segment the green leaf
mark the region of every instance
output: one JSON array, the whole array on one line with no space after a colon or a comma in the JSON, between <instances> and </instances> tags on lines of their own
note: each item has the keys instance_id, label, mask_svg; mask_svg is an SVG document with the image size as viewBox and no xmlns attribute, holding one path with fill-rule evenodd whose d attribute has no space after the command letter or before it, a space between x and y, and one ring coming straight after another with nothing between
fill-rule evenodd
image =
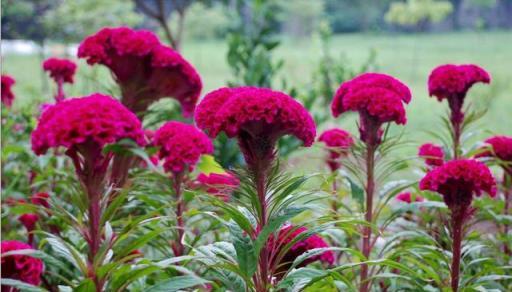
<instances>
[{"instance_id":1,"label":"green leaf","mask_svg":"<svg viewBox=\"0 0 512 292\"><path fill-rule=\"evenodd\" d=\"M258 255L255 251L253 243L251 239L234 221L228 222L228 227L233 238L233 244L235 248L237 257L237 261L240 268L247 277L251 277L256 271L257 265Z\"/></svg>"},{"instance_id":2,"label":"green leaf","mask_svg":"<svg viewBox=\"0 0 512 292\"><path fill-rule=\"evenodd\" d=\"M40 288L18 280L6 278L2 278L0 282L3 285L1 286L5 285L13 287L25 292L36 292L47 291L46 289ZM2 289L3 291L3 286Z\"/></svg>"},{"instance_id":3,"label":"green leaf","mask_svg":"<svg viewBox=\"0 0 512 292\"><path fill-rule=\"evenodd\" d=\"M216 162L214 157L211 155L202 155L198 164L197 165L197 169L201 172L207 175L211 173L225 173L226 171Z\"/></svg>"},{"instance_id":4,"label":"green leaf","mask_svg":"<svg viewBox=\"0 0 512 292\"><path fill-rule=\"evenodd\" d=\"M289 207L281 214L271 219L268 223L259 234L254 243L254 248L257 255L263 246L267 241L268 238L271 233L279 229L282 224L292 218L304 211L306 208Z\"/></svg>"},{"instance_id":5,"label":"green leaf","mask_svg":"<svg viewBox=\"0 0 512 292\"><path fill-rule=\"evenodd\" d=\"M209 281L200 278L196 276L186 275L188 276L180 276L176 277L160 282L155 285L150 287L144 291L151 292L173 292L189 288L200 285L203 285L209 283Z\"/></svg>"},{"instance_id":6,"label":"green leaf","mask_svg":"<svg viewBox=\"0 0 512 292\"><path fill-rule=\"evenodd\" d=\"M365 206L364 205L365 193L363 188L362 188L354 182L349 178L347 177L348 180L350 184L352 197L354 199L358 202L361 207Z\"/></svg>"},{"instance_id":7,"label":"green leaf","mask_svg":"<svg viewBox=\"0 0 512 292\"><path fill-rule=\"evenodd\" d=\"M92 279L88 278L84 280L72 291L79 292L92 292L96 291L96 287Z\"/></svg>"}]
</instances>

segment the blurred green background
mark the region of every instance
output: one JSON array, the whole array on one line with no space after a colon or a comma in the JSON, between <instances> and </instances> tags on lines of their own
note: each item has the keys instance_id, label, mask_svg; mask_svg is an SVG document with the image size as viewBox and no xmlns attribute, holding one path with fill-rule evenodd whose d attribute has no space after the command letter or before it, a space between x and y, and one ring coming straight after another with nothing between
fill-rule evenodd
<instances>
[{"instance_id":1,"label":"blurred green background","mask_svg":"<svg viewBox=\"0 0 512 292\"><path fill-rule=\"evenodd\" d=\"M282 63L282 67L265 73L272 76L271 85L275 88L289 91L292 87L300 92L314 87L319 65L327 48L329 57L335 59L337 65L346 68L357 68L368 61L369 55L374 54L371 69L397 76L412 88L414 99L407 109L409 122L406 129L418 143L429 139L422 130L435 130L446 106L427 96L426 81L429 73L435 66L445 63L476 63L490 72L493 79L490 86L479 85L470 91L469 98L474 107L481 108L488 107L489 112L481 121L482 129L495 133L512 134L512 31L512 1L500 0L463 0L441 1L432 0L376 1L321 0L317 1L247 0L208 1L164 0L129 1L87 0L68 1L2 0L2 33L3 37L2 72L13 75L18 80L14 90L17 96L15 107L20 107L31 101L51 101L52 86L41 71L41 59L51 56L65 56L72 57L80 40L104 26L130 25L134 27L150 29L158 33L163 41L174 45L197 68L204 82L204 93L227 84L241 84L233 65L228 52L238 45L233 42L233 35L253 35L254 30L261 28L254 40L264 42L267 36L277 43L275 48L268 49L260 60ZM96 91L105 91L116 94L111 77L106 69L100 66L90 67L81 61L76 84L67 86L67 92L72 95L81 95ZM321 129L340 125L355 131L354 116L340 120L327 119L320 124ZM7 39L30 41L36 49L28 53L18 53ZM329 106L315 104L315 110L327 114ZM327 26L330 34L328 42L322 36L322 25ZM173 39L168 38L167 29L172 33ZM332 85L333 91L340 83Z\"/></svg>"}]
</instances>

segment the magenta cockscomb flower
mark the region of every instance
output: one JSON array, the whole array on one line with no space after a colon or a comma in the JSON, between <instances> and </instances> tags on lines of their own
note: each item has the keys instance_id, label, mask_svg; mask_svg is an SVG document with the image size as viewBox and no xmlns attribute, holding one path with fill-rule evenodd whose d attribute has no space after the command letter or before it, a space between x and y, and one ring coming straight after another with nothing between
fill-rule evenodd
<instances>
[{"instance_id":1,"label":"magenta cockscomb flower","mask_svg":"<svg viewBox=\"0 0 512 292\"><path fill-rule=\"evenodd\" d=\"M202 154L209 154L213 152L213 145L208 136L194 126L179 122L172 121L166 123L155 132L153 139L153 145L160 147L158 154L159 158L164 160L164 167L166 171L173 173L179 173L185 171L192 171Z\"/></svg>"},{"instance_id":2,"label":"magenta cockscomb flower","mask_svg":"<svg viewBox=\"0 0 512 292\"><path fill-rule=\"evenodd\" d=\"M323 238L315 234L297 240L296 238L301 234L309 230L305 227L299 227L291 225L285 225L277 233L277 239L272 233L270 236L267 243L270 254L270 265L272 268L272 272L275 277L281 278L284 274L291 266L293 262L296 258L313 249L322 248L328 248L329 246ZM303 267L315 261L320 261L331 266L335 261L335 254L331 251L326 251L318 255L310 257L296 267Z\"/></svg>"},{"instance_id":3,"label":"magenta cockscomb flower","mask_svg":"<svg viewBox=\"0 0 512 292\"><path fill-rule=\"evenodd\" d=\"M35 225L39 219L38 215L37 214L27 213L26 214L22 214L18 219L27 230L29 232L33 231L35 227Z\"/></svg>"},{"instance_id":4,"label":"magenta cockscomb flower","mask_svg":"<svg viewBox=\"0 0 512 292\"><path fill-rule=\"evenodd\" d=\"M49 198L49 194L45 192L38 192L40 193L33 194L31 198L32 205L33 204L42 206L48 209L50 206L48 202Z\"/></svg>"},{"instance_id":5,"label":"magenta cockscomb flower","mask_svg":"<svg viewBox=\"0 0 512 292\"><path fill-rule=\"evenodd\" d=\"M175 212L176 213L178 238L172 244L172 248L175 256L180 256L184 254L185 248L181 241L185 231L185 224L183 218L186 207L185 201L182 197L182 185L186 172L193 170L202 154L209 154L213 152L213 144L207 135L194 126L180 122L172 121L166 123L162 126L154 133L152 145L159 147L158 154L159 159L165 160L163 166L166 171L172 173L173 185L177 204Z\"/></svg>"},{"instance_id":6,"label":"magenta cockscomb flower","mask_svg":"<svg viewBox=\"0 0 512 292\"><path fill-rule=\"evenodd\" d=\"M43 62L43 70L48 72L50 76L55 82L57 85L57 92L55 96L56 101L58 102L62 101L65 97L63 86L64 83L72 83L74 82L73 78L77 68L77 65L73 61L66 59L53 58L49 58Z\"/></svg>"},{"instance_id":7,"label":"magenta cockscomb flower","mask_svg":"<svg viewBox=\"0 0 512 292\"><path fill-rule=\"evenodd\" d=\"M43 112L36 128L32 133L32 149L37 155L44 154L50 148L64 147L71 151L78 151L85 155L90 154L91 148L100 151L104 145L114 143L122 139L128 138L133 140L141 146L145 145L144 133L141 128L141 124L137 117L116 100L112 97L100 94L93 94L86 97L69 99L50 107Z\"/></svg>"},{"instance_id":8,"label":"magenta cockscomb flower","mask_svg":"<svg viewBox=\"0 0 512 292\"><path fill-rule=\"evenodd\" d=\"M64 83L74 83L74 75L78 66L72 61L67 59L53 58L49 58L43 62L43 70L48 72L51 78L57 83L61 82Z\"/></svg>"},{"instance_id":9,"label":"magenta cockscomb flower","mask_svg":"<svg viewBox=\"0 0 512 292\"><path fill-rule=\"evenodd\" d=\"M122 91L122 103L135 112L143 114L150 104L163 97L172 97L180 102L184 115L188 116L192 114L202 88L202 82L197 72L192 65L185 60L181 55L169 47L162 45L154 33L144 30L135 30L125 27L117 28L104 28L95 34L88 37L80 44L78 51L78 58L85 58L90 65L101 64L109 68Z\"/></svg>"},{"instance_id":10,"label":"magenta cockscomb flower","mask_svg":"<svg viewBox=\"0 0 512 292\"><path fill-rule=\"evenodd\" d=\"M483 152L478 154L477 157L494 157L500 160L503 164L503 168L512 176L512 136L505 136L497 135L499 136L494 136L485 140L486 148Z\"/></svg>"},{"instance_id":11,"label":"magenta cockscomb flower","mask_svg":"<svg viewBox=\"0 0 512 292\"><path fill-rule=\"evenodd\" d=\"M496 183L488 167L484 164L476 160L470 159L463 159L459 160L452 160L428 172L424 178L420 182L420 189L433 191L443 195L444 200L450 209L456 209L469 206L471 203L473 195L479 196L484 192L488 193L493 198L496 193Z\"/></svg>"},{"instance_id":12,"label":"magenta cockscomb flower","mask_svg":"<svg viewBox=\"0 0 512 292\"><path fill-rule=\"evenodd\" d=\"M465 65L458 65L448 64L436 67L431 73L428 79L428 89L430 96L434 96L440 101L447 99L450 109L450 120L452 128L454 158L460 157L460 138L462 134L462 127L464 119L463 105L468 90L476 83L490 83L491 77L485 70L478 66L473 64Z\"/></svg>"},{"instance_id":13,"label":"magenta cockscomb flower","mask_svg":"<svg viewBox=\"0 0 512 292\"><path fill-rule=\"evenodd\" d=\"M411 93L408 87L400 81L386 74L374 73L364 73L349 81L345 82L340 86L335 95L331 105L332 114L336 117L345 112L350 111L355 111L360 113L360 122L359 126L361 138L365 143L374 144L380 143L380 137L382 133L381 126L383 123L392 122L399 124L405 124L407 120L404 107L404 103L409 103L411 99Z\"/></svg>"},{"instance_id":14,"label":"magenta cockscomb flower","mask_svg":"<svg viewBox=\"0 0 512 292\"><path fill-rule=\"evenodd\" d=\"M5 107L11 107L15 97L12 91L12 86L16 83L14 79L11 76L7 75L1 75L1 100Z\"/></svg>"},{"instance_id":15,"label":"magenta cockscomb flower","mask_svg":"<svg viewBox=\"0 0 512 292\"><path fill-rule=\"evenodd\" d=\"M419 147L418 154L418 156L424 159L426 165L434 167L442 165L444 162L444 151L442 147L438 145L430 143L425 143Z\"/></svg>"},{"instance_id":16,"label":"magenta cockscomb flower","mask_svg":"<svg viewBox=\"0 0 512 292\"><path fill-rule=\"evenodd\" d=\"M93 266L92 261L100 249L102 228L101 224L102 208L101 202L105 195L107 171L113 156L111 152L105 153L104 145L115 143L123 139L130 139L142 147L146 143L141 123L135 115L118 101L109 96L98 94L93 94L85 97L68 99L51 106L42 113L36 128L32 133L32 149L38 155L44 154L51 148L63 147L67 149L66 153L72 160L78 177L87 196L88 207L87 214L89 229L83 235L88 244L89 251L88 266ZM95 283L97 289L102 290L104 282L99 281L95 270L90 270L90 277Z\"/></svg>"},{"instance_id":17,"label":"magenta cockscomb flower","mask_svg":"<svg viewBox=\"0 0 512 292\"><path fill-rule=\"evenodd\" d=\"M317 140L324 143L328 149L329 156L326 162L331 170L331 171L335 171L340 168L340 164L339 157L346 156L349 150L354 144L354 140L349 132L341 129L331 129L323 132Z\"/></svg>"},{"instance_id":18,"label":"magenta cockscomb flower","mask_svg":"<svg viewBox=\"0 0 512 292\"><path fill-rule=\"evenodd\" d=\"M399 194L394 198L399 201L410 204L410 203L415 202L423 202L425 199L423 197L416 194L414 196L409 192L404 192Z\"/></svg>"},{"instance_id":19,"label":"magenta cockscomb flower","mask_svg":"<svg viewBox=\"0 0 512 292\"><path fill-rule=\"evenodd\" d=\"M430 96L435 96L440 101L446 98L451 105L461 108L463 100L468 90L476 83L489 83L491 79L489 73L479 66L471 64L467 65L459 65L447 64L436 67L431 73L428 79L428 89Z\"/></svg>"},{"instance_id":20,"label":"magenta cockscomb flower","mask_svg":"<svg viewBox=\"0 0 512 292\"><path fill-rule=\"evenodd\" d=\"M433 169L420 181L420 189L433 191L439 193L443 196L444 201L450 210L451 215L450 228L451 226L452 246L451 285L453 291L458 291L460 266L461 248L461 244L463 236L463 226L466 220L471 216L474 211L471 206L473 195L480 196L483 192L487 193L493 198L496 194L496 182L489 169L486 165L476 160L470 159L461 159L447 162L441 166Z\"/></svg>"},{"instance_id":21,"label":"magenta cockscomb flower","mask_svg":"<svg viewBox=\"0 0 512 292\"><path fill-rule=\"evenodd\" d=\"M215 196L225 201L229 201L231 195L235 189L239 186L240 182L238 178L232 173L227 172L225 173L214 173L206 174L202 173L197 177L197 181L206 188L206 192Z\"/></svg>"},{"instance_id":22,"label":"magenta cockscomb flower","mask_svg":"<svg viewBox=\"0 0 512 292\"><path fill-rule=\"evenodd\" d=\"M13 279L37 286L41 283L41 278L44 267L43 263L40 259L27 255L5 255L5 253L23 250L34 250L31 246L23 242L12 240L6 240L1 242L1 269L0 271L2 279ZM7 285L2 284L2 291L18 291L13 288L10 290Z\"/></svg>"},{"instance_id":23,"label":"magenta cockscomb flower","mask_svg":"<svg viewBox=\"0 0 512 292\"><path fill-rule=\"evenodd\" d=\"M30 246L32 246L34 242L34 236L33 231L35 230L36 224L39 220L39 216L36 214L31 213L27 213L20 216L19 216L18 220L25 228L27 232L28 236L28 241L27 241Z\"/></svg>"},{"instance_id":24,"label":"magenta cockscomb flower","mask_svg":"<svg viewBox=\"0 0 512 292\"><path fill-rule=\"evenodd\" d=\"M215 137L221 132L225 132L230 137L237 137L242 151L249 165L253 165L258 161L269 161L273 159L275 144L280 137L287 134L292 135L303 141L304 146L309 146L313 143L316 133L315 125L311 116L301 104L286 94L266 88L248 87L241 87L237 88L222 88L207 94L198 106L195 117L198 127L207 131L210 136Z\"/></svg>"}]
</instances>

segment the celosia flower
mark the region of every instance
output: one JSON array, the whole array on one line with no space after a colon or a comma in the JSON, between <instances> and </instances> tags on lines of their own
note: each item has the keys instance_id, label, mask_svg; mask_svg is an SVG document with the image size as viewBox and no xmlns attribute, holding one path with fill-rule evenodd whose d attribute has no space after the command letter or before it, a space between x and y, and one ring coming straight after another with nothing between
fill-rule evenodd
<instances>
[{"instance_id":1,"label":"celosia flower","mask_svg":"<svg viewBox=\"0 0 512 292\"><path fill-rule=\"evenodd\" d=\"M291 225L286 225L279 230L276 241L274 234L270 234L267 244L269 248L271 257L270 261L272 266L276 268L275 272L275 276L279 278L289 269L296 258L313 249L320 248L326 248L330 246L318 235L314 234L308 237L298 240L294 239L298 236L303 233L308 231L306 227L298 227ZM326 251L321 254L310 257L297 266L299 267L303 267L315 261L320 261L330 265L334 264L335 256L332 251ZM294 242L284 254L280 254L286 246L293 242Z\"/></svg>"},{"instance_id":2,"label":"celosia flower","mask_svg":"<svg viewBox=\"0 0 512 292\"><path fill-rule=\"evenodd\" d=\"M213 145L208 136L194 126L179 122L172 121L166 123L155 132L153 139L153 145L160 147L158 154L159 158L164 160L164 168L167 172L178 173L185 171L192 171L202 154L208 154L213 152Z\"/></svg>"},{"instance_id":3,"label":"celosia flower","mask_svg":"<svg viewBox=\"0 0 512 292\"><path fill-rule=\"evenodd\" d=\"M49 71L50 77L54 80L57 85L57 92L55 96L56 102L61 102L65 97L63 86L64 83L73 83L73 77L76 71L77 67L75 63L67 59L49 58L43 63L43 67L44 71Z\"/></svg>"},{"instance_id":4,"label":"celosia flower","mask_svg":"<svg viewBox=\"0 0 512 292\"><path fill-rule=\"evenodd\" d=\"M497 135L499 136L494 136L485 140L485 143L491 146L489 150L479 154L478 157L495 157L503 161L508 162L512 162L512 136L503 136Z\"/></svg>"},{"instance_id":5,"label":"celosia flower","mask_svg":"<svg viewBox=\"0 0 512 292\"><path fill-rule=\"evenodd\" d=\"M484 152L478 154L477 157L494 157L501 160L503 169L512 176L512 136L503 136L497 135L499 136L494 136L485 140L485 142L488 146Z\"/></svg>"},{"instance_id":6,"label":"celosia flower","mask_svg":"<svg viewBox=\"0 0 512 292\"><path fill-rule=\"evenodd\" d=\"M67 59L49 58L43 62L43 70L49 72L50 77L53 78L56 83L73 83L73 78L77 68L76 64L72 61Z\"/></svg>"},{"instance_id":7,"label":"celosia flower","mask_svg":"<svg viewBox=\"0 0 512 292\"><path fill-rule=\"evenodd\" d=\"M318 140L324 143L328 147L329 153L329 158L327 159L327 163L331 171L335 171L340 167L340 163L338 160L342 155L344 156L348 152L349 148L353 146L354 141L350 133L344 130L340 129L331 129L323 132L320 136Z\"/></svg>"},{"instance_id":8,"label":"celosia flower","mask_svg":"<svg viewBox=\"0 0 512 292\"><path fill-rule=\"evenodd\" d=\"M443 164L444 162L444 152L442 147L431 143L427 143L422 145L421 145L418 152L418 155L424 159L426 164L429 166L439 166Z\"/></svg>"},{"instance_id":9,"label":"celosia flower","mask_svg":"<svg viewBox=\"0 0 512 292\"><path fill-rule=\"evenodd\" d=\"M462 159L460 160L453 160L429 171L426 175L420 182L420 189L433 191L442 194L445 202L450 209L467 208L471 203L473 195L479 196L484 192L488 193L493 198L496 193L496 185L495 180L487 166L479 161L471 159Z\"/></svg>"},{"instance_id":10,"label":"celosia flower","mask_svg":"<svg viewBox=\"0 0 512 292\"><path fill-rule=\"evenodd\" d=\"M15 83L15 81L11 76L7 75L1 75L1 100L3 104L7 107L11 107L15 97L12 91L12 87Z\"/></svg>"},{"instance_id":11,"label":"celosia flower","mask_svg":"<svg viewBox=\"0 0 512 292\"><path fill-rule=\"evenodd\" d=\"M44 192L40 192L33 195L32 194L31 200L32 204L42 206L46 208L50 208L50 206L48 202L49 196L49 194Z\"/></svg>"},{"instance_id":12,"label":"celosia flower","mask_svg":"<svg viewBox=\"0 0 512 292\"><path fill-rule=\"evenodd\" d=\"M161 44L156 35L149 31L143 30L135 30L125 27L117 28L104 28L95 34L88 37L80 44L78 51L78 58L85 58L90 65L99 64L107 66L112 72L122 91L122 103L135 112L143 112L153 102L163 97L173 97L180 102L185 116L192 114L202 88L202 82L197 72L181 55L170 48Z\"/></svg>"},{"instance_id":13,"label":"celosia flower","mask_svg":"<svg viewBox=\"0 0 512 292\"><path fill-rule=\"evenodd\" d=\"M409 103L411 99L411 93L408 87L398 80L386 74L374 73L364 73L351 80L341 84L334 97L331 106L332 113L336 117L347 111L355 111L360 113L360 127L361 140L369 144L379 144L382 133L381 124L388 122L394 122L398 124L405 124L407 120L404 107L404 103Z\"/></svg>"},{"instance_id":14,"label":"celosia flower","mask_svg":"<svg viewBox=\"0 0 512 292\"><path fill-rule=\"evenodd\" d=\"M452 114L452 123L461 123L463 119L464 115L462 111L463 103L467 92L476 82L489 83L491 79L489 74L479 66L471 64L467 65L459 65L447 64L436 67L431 73L428 79L428 88L430 96L436 96L439 101L447 98Z\"/></svg>"},{"instance_id":15,"label":"celosia flower","mask_svg":"<svg viewBox=\"0 0 512 292\"><path fill-rule=\"evenodd\" d=\"M239 186L240 182L238 178L234 175L228 172L226 173L214 173L206 174L202 173L198 175L197 181L201 184L206 187L206 192L214 195L225 201L228 201L233 191Z\"/></svg>"},{"instance_id":16,"label":"celosia flower","mask_svg":"<svg viewBox=\"0 0 512 292\"><path fill-rule=\"evenodd\" d=\"M309 146L313 143L316 133L315 125L311 116L301 104L286 94L266 88L248 87L241 87L237 88L222 88L207 94L198 106L195 116L198 127L207 131L210 136L215 137L221 132L225 132L230 137L237 137L242 151L249 165L253 165L257 161L269 161L273 158L275 144L280 137L287 134L292 135L303 141L304 146Z\"/></svg>"},{"instance_id":17,"label":"celosia flower","mask_svg":"<svg viewBox=\"0 0 512 292\"><path fill-rule=\"evenodd\" d=\"M38 215L37 214L27 213L22 215L17 219L24 225L28 232L34 231L35 225L39 219Z\"/></svg>"},{"instance_id":18,"label":"celosia flower","mask_svg":"<svg viewBox=\"0 0 512 292\"><path fill-rule=\"evenodd\" d=\"M37 155L44 154L50 148L55 148L61 146L69 149L78 150L92 144L98 149L102 149L104 145L114 143L122 139L127 138L131 139L141 146L145 145L144 135L140 122L137 117L116 100L109 96L98 94L93 94L86 97L68 99L51 107L44 111L39 120L37 127L32 133L32 149Z\"/></svg>"},{"instance_id":19,"label":"celosia flower","mask_svg":"<svg viewBox=\"0 0 512 292\"><path fill-rule=\"evenodd\" d=\"M5 256L4 254L9 252L21 250L33 250L31 246L23 242L12 240L6 240L1 242L1 278L4 279L15 279L36 286L40 284L43 270L43 263L40 259L32 257L28 255L9 255ZM2 285L2 290L7 286Z\"/></svg>"},{"instance_id":20,"label":"celosia flower","mask_svg":"<svg viewBox=\"0 0 512 292\"><path fill-rule=\"evenodd\" d=\"M400 201L405 203L409 203L413 202L413 195L409 192L404 192L399 194L395 197L398 201ZM424 198L416 194L414 196L414 202L423 202L424 200Z\"/></svg>"}]
</instances>

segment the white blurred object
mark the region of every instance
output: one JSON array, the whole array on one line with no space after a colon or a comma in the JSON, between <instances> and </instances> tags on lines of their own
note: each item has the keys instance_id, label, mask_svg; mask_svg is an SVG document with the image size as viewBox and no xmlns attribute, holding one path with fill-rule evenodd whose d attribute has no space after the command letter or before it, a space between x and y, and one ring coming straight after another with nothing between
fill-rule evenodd
<instances>
[{"instance_id":1,"label":"white blurred object","mask_svg":"<svg viewBox=\"0 0 512 292\"><path fill-rule=\"evenodd\" d=\"M40 47L38 44L33 41L27 40L2 40L1 47L2 55L14 54L17 55L31 55L39 53ZM78 45L76 44L62 45L64 44L50 44L45 47L44 55L61 55L76 56Z\"/></svg>"}]
</instances>

